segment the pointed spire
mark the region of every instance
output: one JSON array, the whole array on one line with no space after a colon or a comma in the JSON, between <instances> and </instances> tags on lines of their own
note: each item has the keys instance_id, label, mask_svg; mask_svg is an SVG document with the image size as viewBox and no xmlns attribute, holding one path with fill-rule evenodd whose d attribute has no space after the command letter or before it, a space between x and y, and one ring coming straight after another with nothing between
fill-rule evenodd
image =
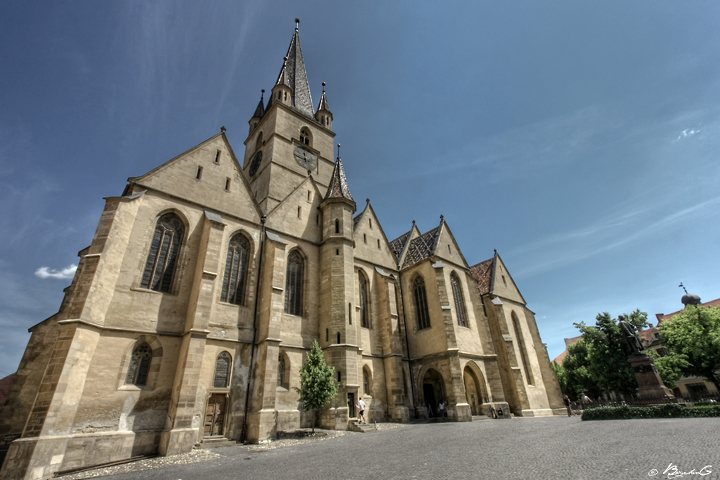
<instances>
[{"instance_id":1,"label":"pointed spire","mask_svg":"<svg viewBox=\"0 0 720 480\"><path fill-rule=\"evenodd\" d=\"M264 89L262 89L261 94L261 98L254 113L252 118L261 118L263 117L265 113L264 100Z\"/></svg>"},{"instance_id":2,"label":"pointed spire","mask_svg":"<svg viewBox=\"0 0 720 480\"><path fill-rule=\"evenodd\" d=\"M293 91L294 106L301 112L312 117L314 116L313 105L300 44L298 29L300 20L296 19L296 28L294 33L282 68L277 80L276 85L286 85Z\"/></svg>"},{"instance_id":3,"label":"pointed spire","mask_svg":"<svg viewBox=\"0 0 720 480\"><path fill-rule=\"evenodd\" d=\"M338 144L338 156L336 160L329 187L325 196L325 199L334 198L344 198L353 202L355 202L351 195L344 170L339 153L340 144Z\"/></svg>"},{"instance_id":4,"label":"pointed spire","mask_svg":"<svg viewBox=\"0 0 720 480\"><path fill-rule=\"evenodd\" d=\"M329 107L326 96L325 87L326 83L324 82L322 83L323 89L322 94L317 110L318 112L323 111L325 111L330 112Z\"/></svg>"}]
</instances>

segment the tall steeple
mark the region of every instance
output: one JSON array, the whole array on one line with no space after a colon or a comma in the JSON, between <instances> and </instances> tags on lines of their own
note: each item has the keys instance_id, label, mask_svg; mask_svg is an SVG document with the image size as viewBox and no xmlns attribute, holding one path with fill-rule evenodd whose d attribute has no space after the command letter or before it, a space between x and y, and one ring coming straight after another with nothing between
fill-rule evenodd
<instances>
[{"instance_id":1,"label":"tall steeple","mask_svg":"<svg viewBox=\"0 0 720 480\"><path fill-rule=\"evenodd\" d=\"M299 19L296 18L296 27L284 62L275 85L284 85L290 88L292 92L292 105L301 112L311 117L314 117L314 112L313 105L299 38Z\"/></svg>"},{"instance_id":2,"label":"tall steeple","mask_svg":"<svg viewBox=\"0 0 720 480\"><path fill-rule=\"evenodd\" d=\"M332 130L332 123L333 117L330 111L326 96L325 87L326 83L324 82L322 83L323 89L321 99L319 103L315 117L325 128Z\"/></svg>"}]
</instances>

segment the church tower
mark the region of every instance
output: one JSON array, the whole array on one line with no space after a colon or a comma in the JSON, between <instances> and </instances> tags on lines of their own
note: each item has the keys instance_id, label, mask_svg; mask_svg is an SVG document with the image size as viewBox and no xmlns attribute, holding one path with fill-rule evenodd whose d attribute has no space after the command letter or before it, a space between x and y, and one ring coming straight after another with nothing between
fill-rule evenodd
<instances>
[{"instance_id":1,"label":"church tower","mask_svg":"<svg viewBox=\"0 0 720 480\"><path fill-rule=\"evenodd\" d=\"M333 141L335 134L332 130L332 115L329 110L324 83L322 96L316 113L313 104L298 34L299 22L296 18L296 27L278 77L265 107L263 96L249 122L250 130L245 143L246 147L243 164L243 170L250 183L252 191L264 213L269 212L291 193L305 178L311 175L322 190L328 187L333 170Z\"/></svg>"},{"instance_id":2,"label":"church tower","mask_svg":"<svg viewBox=\"0 0 720 480\"><path fill-rule=\"evenodd\" d=\"M321 282L319 290L319 325L321 333L321 345L325 352L326 362L335 368L337 381L340 385L339 398L346 399L351 411L357 403L360 380L358 376L358 328L353 322L355 281L354 270L353 214L356 210L356 205L350 193L339 151L330 183L324 199L320 206L323 220L323 239L320 246L320 274Z\"/></svg>"}]
</instances>

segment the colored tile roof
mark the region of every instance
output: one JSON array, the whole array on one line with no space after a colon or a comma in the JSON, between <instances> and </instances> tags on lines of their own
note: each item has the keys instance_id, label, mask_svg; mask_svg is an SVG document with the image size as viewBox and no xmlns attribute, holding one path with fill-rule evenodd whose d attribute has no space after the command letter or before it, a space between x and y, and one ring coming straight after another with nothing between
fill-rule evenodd
<instances>
[{"instance_id":1,"label":"colored tile roof","mask_svg":"<svg viewBox=\"0 0 720 480\"><path fill-rule=\"evenodd\" d=\"M404 234L393 240L389 244L390 248L395 258L396 262L399 260L410 236L413 230L410 230Z\"/></svg>"},{"instance_id":2,"label":"colored tile roof","mask_svg":"<svg viewBox=\"0 0 720 480\"><path fill-rule=\"evenodd\" d=\"M491 283L495 262L494 263L495 257L494 257L470 267L470 275L478 281L478 288L481 294L484 295L490 293Z\"/></svg>"},{"instance_id":3,"label":"colored tile roof","mask_svg":"<svg viewBox=\"0 0 720 480\"><path fill-rule=\"evenodd\" d=\"M436 245L440 232L440 226L439 226L412 240L408 248L402 268L406 268L428 258L434 253Z\"/></svg>"},{"instance_id":4,"label":"colored tile roof","mask_svg":"<svg viewBox=\"0 0 720 480\"><path fill-rule=\"evenodd\" d=\"M679 310L670 314L663 314L661 313L655 315L658 321L658 324L663 321L668 320L675 316L684 310ZM701 303L700 306L711 307L715 307L720 306L720 298L703 303Z\"/></svg>"}]
</instances>

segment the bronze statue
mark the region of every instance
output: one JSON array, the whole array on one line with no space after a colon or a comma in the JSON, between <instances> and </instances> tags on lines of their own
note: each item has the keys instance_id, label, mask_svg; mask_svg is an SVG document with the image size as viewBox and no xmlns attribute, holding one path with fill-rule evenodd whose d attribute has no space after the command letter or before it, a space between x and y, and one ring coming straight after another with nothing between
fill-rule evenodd
<instances>
[{"instance_id":1,"label":"bronze statue","mask_svg":"<svg viewBox=\"0 0 720 480\"><path fill-rule=\"evenodd\" d=\"M626 321L627 316L622 315L618 315L618 324L622 332L627 346L633 355L639 355L644 348L637 334L633 325Z\"/></svg>"}]
</instances>

